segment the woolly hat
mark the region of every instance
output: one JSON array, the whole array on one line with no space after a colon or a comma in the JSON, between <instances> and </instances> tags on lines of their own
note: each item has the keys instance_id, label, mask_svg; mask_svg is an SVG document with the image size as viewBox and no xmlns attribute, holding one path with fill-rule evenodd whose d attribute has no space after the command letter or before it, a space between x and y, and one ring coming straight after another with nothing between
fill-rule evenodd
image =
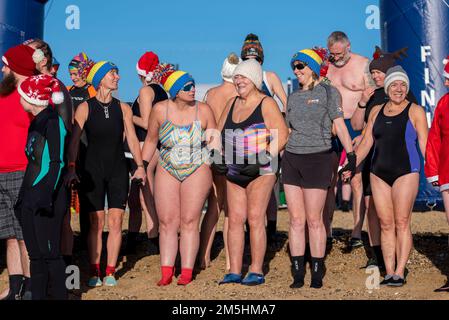
<instances>
[{"instance_id":1,"label":"woolly hat","mask_svg":"<svg viewBox=\"0 0 449 320\"><path fill-rule=\"evenodd\" d=\"M257 35L251 33L247 35L243 44L241 52L241 59L246 60L248 56L256 56L256 59L261 63L259 64L263 64L264 60L264 54L262 46Z\"/></svg>"},{"instance_id":2,"label":"woolly hat","mask_svg":"<svg viewBox=\"0 0 449 320\"><path fill-rule=\"evenodd\" d=\"M321 65L320 70L320 74L318 74L322 77L326 77L328 72L329 64L328 57L329 59L329 52L327 48L319 47L317 46L313 48L313 52L314 51L319 55L323 62Z\"/></svg>"},{"instance_id":3,"label":"woolly hat","mask_svg":"<svg viewBox=\"0 0 449 320\"><path fill-rule=\"evenodd\" d=\"M164 89L169 93L171 98L174 99L178 93L184 86L186 84L190 82L196 83L194 81L194 80L191 75L186 72L182 71L176 71L172 73L171 73L166 79L163 84Z\"/></svg>"},{"instance_id":4,"label":"woolly hat","mask_svg":"<svg viewBox=\"0 0 449 320\"><path fill-rule=\"evenodd\" d=\"M20 75L25 76L31 76L37 73L36 68L36 64L33 59L33 54L37 51L43 52L40 50L35 50L29 46L23 45L18 45L9 49L8 49L2 58L3 63L7 66L14 72Z\"/></svg>"},{"instance_id":5,"label":"woolly hat","mask_svg":"<svg viewBox=\"0 0 449 320\"><path fill-rule=\"evenodd\" d=\"M86 80L88 73L93 66L94 62L88 58L88 56L83 52L81 52L72 59L68 67L70 71L77 71L78 75L84 80Z\"/></svg>"},{"instance_id":6,"label":"woolly hat","mask_svg":"<svg viewBox=\"0 0 449 320\"><path fill-rule=\"evenodd\" d=\"M241 75L251 80L254 84L259 90L262 88L263 74L262 68L260 64L256 60L252 59L250 59L242 62L236 67L233 73L233 77L237 75Z\"/></svg>"},{"instance_id":7,"label":"woolly hat","mask_svg":"<svg viewBox=\"0 0 449 320\"><path fill-rule=\"evenodd\" d=\"M29 77L22 82L18 88L18 92L24 100L31 104L41 106L46 106L49 104L61 104L64 100L64 96L59 85L59 81L55 78L48 75L42 74L38 75Z\"/></svg>"},{"instance_id":8,"label":"woolly hat","mask_svg":"<svg viewBox=\"0 0 449 320\"><path fill-rule=\"evenodd\" d=\"M445 78L449 79L449 55L447 58L443 60L443 62L445 66L444 70L443 75Z\"/></svg>"},{"instance_id":9,"label":"woolly hat","mask_svg":"<svg viewBox=\"0 0 449 320\"><path fill-rule=\"evenodd\" d=\"M305 63L316 75L320 75L321 66L323 62L322 58L313 50L309 49L304 49L294 54L290 63L293 70L294 68L294 63L295 61L299 61Z\"/></svg>"},{"instance_id":10,"label":"woolly hat","mask_svg":"<svg viewBox=\"0 0 449 320\"><path fill-rule=\"evenodd\" d=\"M405 70L399 65L398 65L388 69L384 82L384 89L386 94L388 94L388 91L389 87L394 81L399 80L406 82L407 86L407 94L410 88L410 81L408 76Z\"/></svg>"},{"instance_id":11,"label":"woolly hat","mask_svg":"<svg viewBox=\"0 0 449 320\"><path fill-rule=\"evenodd\" d=\"M88 71L87 82L93 85L96 90L100 84L101 81L110 70L119 70L117 66L111 62L105 61L101 61L95 64L94 64L92 68Z\"/></svg>"},{"instance_id":12,"label":"woolly hat","mask_svg":"<svg viewBox=\"0 0 449 320\"><path fill-rule=\"evenodd\" d=\"M232 77L234 71L238 64L242 62L242 60L234 53L230 53L226 58L223 63L222 69L221 71L221 75L224 81L230 82L232 83L233 82Z\"/></svg>"},{"instance_id":13,"label":"woolly hat","mask_svg":"<svg viewBox=\"0 0 449 320\"><path fill-rule=\"evenodd\" d=\"M143 54L137 63L136 68L138 74L146 78L147 81L151 81L153 77L153 73L154 69L158 66L159 62L159 60L158 56L154 53L150 51Z\"/></svg>"},{"instance_id":14,"label":"woolly hat","mask_svg":"<svg viewBox=\"0 0 449 320\"><path fill-rule=\"evenodd\" d=\"M167 79L172 73L176 71L174 66L171 64L162 63L157 65L153 72L153 76L152 81L162 85L162 87L165 83Z\"/></svg>"}]
</instances>

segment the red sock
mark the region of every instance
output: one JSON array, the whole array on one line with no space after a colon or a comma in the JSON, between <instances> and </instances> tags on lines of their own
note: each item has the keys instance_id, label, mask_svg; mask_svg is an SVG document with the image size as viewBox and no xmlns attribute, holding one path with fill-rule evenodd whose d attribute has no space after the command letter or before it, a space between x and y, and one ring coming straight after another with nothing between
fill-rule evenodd
<instances>
[{"instance_id":1,"label":"red sock","mask_svg":"<svg viewBox=\"0 0 449 320\"><path fill-rule=\"evenodd\" d=\"M164 286L168 285L172 282L172 278L174 274L174 266L161 266L161 269L162 277L158 283L156 284L159 286Z\"/></svg>"},{"instance_id":2,"label":"red sock","mask_svg":"<svg viewBox=\"0 0 449 320\"><path fill-rule=\"evenodd\" d=\"M100 264L91 264L90 268L91 276L101 277L100 276Z\"/></svg>"},{"instance_id":3,"label":"red sock","mask_svg":"<svg viewBox=\"0 0 449 320\"><path fill-rule=\"evenodd\" d=\"M185 285L189 284L192 280L192 277L193 269L182 268L181 271L181 275L177 283L179 285Z\"/></svg>"},{"instance_id":4,"label":"red sock","mask_svg":"<svg viewBox=\"0 0 449 320\"><path fill-rule=\"evenodd\" d=\"M113 266L107 266L106 269L105 274L106 272L106 276L110 275L114 275L115 273L115 267Z\"/></svg>"}]
</instances>

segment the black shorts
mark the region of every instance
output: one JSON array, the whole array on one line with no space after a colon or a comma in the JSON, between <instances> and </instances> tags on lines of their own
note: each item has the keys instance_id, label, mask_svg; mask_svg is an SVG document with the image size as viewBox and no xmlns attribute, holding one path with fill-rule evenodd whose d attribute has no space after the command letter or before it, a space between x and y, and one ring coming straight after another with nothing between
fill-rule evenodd
<instances>
[{"instance_id":1,"label":"black shorts","mask_svg":"<svg viewBox=\"0 0 449 320\"><path fill-rule=\"evenodd\" d=\"M124 165L107 177L102 174L100 170L91 170L87 169L83 172L83 176L81 182L81 189L85 196L86 204L85 210L89 212L103 211L105 207L105 197L107 197L108 209L126 209L129 187L129 174L124 160Z\"/></svg>"},{"instance_id":2,"label":"black shorts","mask_svg":"<svg viewBox=\"0 0 449 320\"><path fill-rule=\"evenodd\" d=\"M333 174L332 161L333 163L334 152L331 150L323 152L310 154L295 154L285 151L281 162L282 174L282 183L286 185L292 185L301 187L307 189L322 189L326 190L330 187Z\"/></svg>"}]
</instances>

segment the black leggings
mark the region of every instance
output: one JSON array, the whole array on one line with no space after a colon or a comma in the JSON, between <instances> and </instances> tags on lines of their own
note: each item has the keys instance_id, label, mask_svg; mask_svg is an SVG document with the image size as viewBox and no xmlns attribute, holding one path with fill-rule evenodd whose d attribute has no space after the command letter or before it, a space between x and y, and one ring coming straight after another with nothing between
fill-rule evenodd
<instances>
[{"instance_id":1,"label":"black leggings","mask_svg":"<svg viewBox=\"0 0 449 320\"><path fill-rule=\"evenodd\" d=\"M60 253L60 241L63 218L67 211L70 197L68 189L60 183L56 196L53 213L49 213L37 212L27 205L26 197L30 195L24 195L24 201L21 207L20 219L22 227L25 242L30 259L31 282L32 300L38 300L47 299L47 288L49 284L51 289L50 295L53 299L62 300L67 299L65 264Z\"/></svg>"}]
</instances>

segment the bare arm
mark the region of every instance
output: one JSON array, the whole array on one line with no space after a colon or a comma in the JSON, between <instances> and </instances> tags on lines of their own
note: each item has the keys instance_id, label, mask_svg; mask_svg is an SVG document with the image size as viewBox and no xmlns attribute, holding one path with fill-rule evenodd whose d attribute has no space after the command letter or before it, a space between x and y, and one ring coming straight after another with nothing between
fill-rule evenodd
<instances>
[{"instance_id":1,"label":"bare arm","mask_svg":"<svg viewBox=\"0 0 449 320\"><path fill-rule=\"evenodd\" d=\"M154 99L154 90L150 87L147 86L140 89L139 96L139 103L140 117L133 115L133 123L138 126L146 130L148 129L148 123L149 117Z\"/></svg>"},{"instance_id":2,"label":"bare arm","mask_svg":"<svg viewBox=\"0 0 449 320\"><path fill-rule=\"evenodd\" d=\"M342 144L347 153L349 153L353 151L352 140L344 121L343 117L341 117L333 120L333 122L335 126L336 133Z\"/></svg>"},{"instance_id":3,"label":"bare arm","mask_svg":"<svg viewBox=\"0 0 449 320\"><path fill-rule=\"evenodd\" d=\"M219 131L217 130L217 126L213 112L209 105L205 103L199 103L198 107L201 109L200 114L202 119L202 123L206 125L202 127L205 129L205 133L204 138L209 149L209 150L216 149L220 150L221 146L221 142L220 135Z\"/></svg>"},{"instance_id":4,"label":"bare arm","mask_svg":"<svg viewBox=\"0 0 449 320\"><path fill-rule=\"evenodd\" d=\"M428 128L427 121L424 109L423 107L413 104L411 110L411 114L414 126L417 133L418 138L418 142L420 149L422 155L425 156L427 140L428 138Z\"/></svg>"},{"instance_id":5,"label":"bare arm","mask_svg":"<svg viewBox=\"0 0 449 320\"><path fill-rule=\"evenodd\" d=\"M262 112L264 121L272 136L272 139L267 148L267 151L273 156L278 155L284 148L287 142L289 134L289 131L285 121L274 99L270 98L266 98L263 102L262 108Z\"/></svg>"},{"instance_id":6,"label":"bare arm","mask_svg":"<svg viewBox=\"0 0 449 320\"><path fill-rule=\"evenodd\" d=\"M365 159L372 147L374 143L374 141L372 133L373 127L374 122L381 108L381 106L375 106L370 114L363 138L360 144L357 149L356 153L357 157L357 166Z\"/></svg>"},{"instance_id":7,"label":"bare arm","mask_svg":"<svg viewBox=\"0 0 449 320\"><path fill-rule=\"evenodd\" d=\"M159 114L162 112L160 111L167 107L168 100L163 102L160 102L153 106L153 110L150 114L148 129L144 144L142 151L142 159L145 161L150 162L156 150L159 138L158 136L160 125Z\"/></svg>"},{"instance_id":8,"label":"bare arm","mask_svg":"<svg viewBox=\"0 0 449 320\"><path fill-rule=\"evenodd\" d=\"M146 173L143 164L142 158L139 141L136 135L133 121L133 116L132 111L129 105L125 103L121 103L121 108L123 113L124 127L125 134L128 144L130 150L133 156L134 160L138 167L132 178L141 179L143 184L145 183Z\"/></svg>"},{"instance_id":9,"label":"bare arm","mask_svg":"<svg viewBox=\"0 0 449 320\"><path fill-rule=\"evenodd\" d=\"M286 112L287 100L287 96L281 81L279 77L273 72L268 72L268 77L269 75L271 86L272 84L272 89L274 93L280 100L282 104L282 112Z\"/></svg>"}]
</instances>

